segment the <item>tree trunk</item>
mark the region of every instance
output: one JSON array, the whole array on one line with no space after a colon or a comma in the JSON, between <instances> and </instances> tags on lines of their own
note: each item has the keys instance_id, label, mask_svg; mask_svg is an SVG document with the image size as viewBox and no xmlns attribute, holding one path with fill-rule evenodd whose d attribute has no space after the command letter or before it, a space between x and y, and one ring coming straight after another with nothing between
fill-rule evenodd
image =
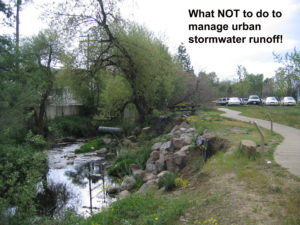
<instances>
[{"instance_id":1,"label":"tree trunk","mask_svg":"<svg viewBox=\"0 0 300 225\"><path fill-rule=\"evenodd\" d=\"M46 103L49 93L48 89L45 94L43 96L40 102L39 109L39 111L37 112L35 112L35 118L37 133L41 135L46 136L48 132L47 129L45 117L46 117Z\"/></svg>"},{"instance_id":2,"label":"tree trunk","mask_svg":"<svg viewBox=\"0 0 300 225\"><path fill-rule=\"evenodd\" d=\"M17 0L16 11L16 47L15 51L16 57L16 69L18 74L19 72L19 54L20 56L19 47L19 29L20 19L19 15L21 3L21 0Z\"/></svg>"}]
</instances>

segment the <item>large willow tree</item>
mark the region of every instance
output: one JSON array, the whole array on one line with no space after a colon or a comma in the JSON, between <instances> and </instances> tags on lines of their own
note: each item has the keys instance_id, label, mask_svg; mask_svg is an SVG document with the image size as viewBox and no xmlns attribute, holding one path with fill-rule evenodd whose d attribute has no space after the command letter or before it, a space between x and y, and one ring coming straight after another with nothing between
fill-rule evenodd
<instances>
[{"instance_id":1,"label":"large willow tree","mask_svg":"<svg viewBox=\"0 0 300 225\"><path fill-rule=\"evenodd\" d=\"M88 1L70 1L65 5L60 5L60 10L56 11L56 21L65 25L63 30L73 37L81 37L87 44L86 51L81 51L81 54L73 54L75 58L72 62L77 62L81 61L81 63L69 63L69 67L68 71L85 71L86 76L93 77L109 73L115 76L121 76L126 84L121 86L129 89L130 95L125 98L122 94L119 98L124 98L117 106L110 100L105 102L104 107L108 108L108 104L113 104L121 110L130 102L134 104L140 115L140 120L144 121L147 114L151 113L154 108L161 107L172 91L172 59L163 43L150 32L141 26L123 21L120 17L116 8L116 3L112 1L94 0ZM106 87L106 93L110 93L115 90L108 90ZM119 87L114 87L117 92Z\"/></svg>"}]
</instances>

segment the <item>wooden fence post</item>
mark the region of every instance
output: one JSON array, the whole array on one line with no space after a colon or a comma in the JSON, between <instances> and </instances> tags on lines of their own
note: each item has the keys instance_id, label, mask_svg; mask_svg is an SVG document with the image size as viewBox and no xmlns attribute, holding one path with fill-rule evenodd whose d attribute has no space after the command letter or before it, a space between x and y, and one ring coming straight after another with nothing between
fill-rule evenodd
<instances>
[{"instance_id":1,"label":"wooden fence post","mask_svg":"<svg viewBox=\"0 0 300 225\"><path fill-rule=\"evenodd\" d=\"M271 134L273 134L273 123L270 113L267 113L267 115L271 123Z\"/></svg>"},{"instance_id":2,"label":"wooden fence post","mask_svg":"<svg viewBox=\"0 0 300 225\"><path fill-rule=\"evenodd\" d=\"M253 124L254 123L257 129L260 134L261 138L261 149L263 155L264 153L264 135L262 131L258 126L256 122L254 120Z\"/></svg>"}]
</instances>

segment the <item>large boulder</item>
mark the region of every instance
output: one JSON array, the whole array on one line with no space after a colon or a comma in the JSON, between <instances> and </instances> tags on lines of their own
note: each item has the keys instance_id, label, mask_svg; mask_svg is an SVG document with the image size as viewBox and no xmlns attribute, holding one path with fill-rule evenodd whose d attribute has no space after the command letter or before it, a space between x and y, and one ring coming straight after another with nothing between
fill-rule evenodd
<instances>
[{"instance_id":1,"label":"large boulder","mask_svg":"<svg viewBox=\"0 0 300 225\"><path fill-rule=\"evenodd\" d=\"M146 127L144 128L143 128L141 133L145 135L149 134L151 130L151 127Z\"/></svg>"},{"instance_id":2,"label":"large boulder","mask_svg":"<svg viewBox=\"0 0 300 225\"><path fill-rule=\"evenodd\" d=\"M105 156L108 152L109 151L105 148L101 148L101 149L96 151L96 154L99 156Z\"/></svg>"},{"instance_id":3,"label":"large boulder","mask_svg":"<svg viewBox=\"0 0 300 225\"><path fill-rule=\"evenodd\" d=\"M158 177L157 176L151 173L145 173L144 178L143 176L143 181L146 182L148 182L150 180L154 180Z\"/></svg>"},{"instance_id":4,"label":"large boulder","mask_svg":"<svg viewBox=\"0 0 300 225\"><path fill-rule=\"evenodd\" d=\"M156 168L155 164L151 161L148 160L147 164L146 162L146 171L152 173L156 174L157 172L156 173Z\"/></svg>"},{"instance_id":5,"label":"large boulder","mask_svg":"<svg viewBox=\"0 0 300 225\"><path fill-rule=\"evenodd\" d=\"M151 150L154 151L155 151L159 150L162 145L162 143L161 142L157 142L159 143L155 143L152 147Z\"/></svg>"},{"instance_id":6,"label":"large boulder","mask_svg":"<svg viewBox=\"0 0 300 225\"><path fill-rule=\"evenodd\" d=\"M160 157L160 151L154 151L152 152L151 152L150 156L152 161L157 161Z\"/></svg>"},{"instance_id":7,"label":"large boulder","mask_svg":"<svg viewBox=\"0 0 300 225\"><path fill-rule=\"evenodd\" d=\"M112 140L111 138L102 138L102 142L107 145L110 144L111 144Z\"/></svg>"},{"instance_id":8,"label":"large boulder","mask_svg":"<svg viewBox=\"0 0 300 225\"><path fill-rule=\"evenodd\" d=\"M163 143L160 148L160 151L173 151L173 149L172 142L170 141Z\"/></svg>"},{"instance_id":9,"label":"large boulder","mask_svg":"<svg viewBox=\"0 0 300 225\"><path fill-rule=\"evenodd\" d=\"M173 138L172 140L172 144L175 150L178 150L182 148L184 144L184 139L178 138Z\"/></svg>"},{"instance_id":10,"label":"large boulder","mask_svg":"<svg viewBox=\"0 0 300 225\"><path fill-rule=\"evenodd\" d=\"M158 173L164 170L165 170L165 163L164 162L156 161L155 163L156 173Z\"/></svg>"},{"instance_id":11,"label":"large boulder","mask_svg":"<svg viewBox=\"0 0 300 225\"><path fill-rule=\"evenodd\" d=\"M143 184L140 188L137 193L141 193L146 191L149 190L154 190L152 189L157 190L158 190L158 184L156 180L149 180L149 181Z\"/></svg>"},{"instance_id":12,"label":"large boulder","mask_svg":"<svg viewBox=\"0 0 300 225\"><path fill-rule=\"evenodd\" d=\"M144 175L145 175L145 171L140 169L136 170L133 170L132 175L137 179L143 179Z\"/></svg>"},{"instance_id":13,"label":"large boulder","mask_svg":"<svg viewBox=\"0 0 300 225\"><path fill-rule=\"evenodd\" d=\"M175 163L178 168L181 169L186 165L186 153L183 151L179 151L175 153L174 152L174 157L173 155Z\"/></svg>"},{"instance_id":14,"label":"large boulder","mask_svg":"<svg viewBox=\"0 0 300 225\"><path fill-rule=\"evenodd\" d=\"M110 187L107 189L107 193L110 195L114 195L118 194L121 190L121 187L119 185L115 185L117 186Z\"/></svg>"},{"instance_id":15,"label":"large boulder","mask_svg":"<svg viewBox=\"0 0 300 225\"><path fill-rule=\"evenodd\" d=\"M175 160L173 155L168 155L166 159L166 166L168 171L175 172L177 171Z\"/></svg>"},{"instance_id":16,"label":"large boulder","mask_svg":"<svg viewBox=\"0 0 300 225\"><path fill-rule=\"evenodd\" d=\"M132 142L136 142L137 139L136 136L132 135L126 138L128 139Z\"/></svg>"},{"instance_id":17,"label":"large boulder","mask_svg":"<svg viewBox=\"0 0 300 225\"><path fill-rule=\"evenodd\" d=\"M126 190L125 190L119 193L119 199L121 200L125 198L130 195L130 192Z\"/></svg>"},{"instance_id":18,"label":"large boulder","mask_svg":"<svg viewBox=\"0 0 300 225\"><path fill-rule=\"evenodd\" d=\"M190 126L187 122L183 121L179 126L178 128L181 129L182 128L189 129L190 127Z\"/></svg>"},{"instance_id":19,"label":"large boulder","mask_svg":"<svg viewBox=\"0 0 300 225\"><path fill-rule=\"evenodd\" d=\"M127 190L129 191L133 189L136 183L136 181L134 177L132 176L126 176L123 180L123 181L121 185L121 189L123 190Z\"/></svg>"},{"instance_id":20,"label":"large boulder","mask_svg":"<svg viewBox=\"0 0 300 225\"><path fill-rule=\"evenodd\" d=\"M190 149L191 148L190 145L187 145L183 147L179 150L181 152L188 153L188 152Z\"/></svg>"},{"instance_id":21,"label":"large boulder","mask_svg":"<svg viewBox=\"0 0 300 225\"><path fill-rule=\"evenodd\" d=\"M159 179L163 177L168 173L170 172L166 170L161 172L157 175L158 180Z\"/></svg>"},{"instance_id":22,"label":"large boulder","mask_svg":"<svg viewBox=\"0 0 300 225\"><path fill-rule=\"evenodd\" d=\"M175 131L178 130L179 126L177 124L171 131L169 134L169 135L173 136Z\"/></svg>"},{"instance_id":23,"label":"large boulder","mask_svg":"<svg viewBox=\"0 0 300 225\"><path fill-rule=\"evenodd\" d=\"M192 142L191 133L184 133L183 134L182 133L180 137L183 141L185 146L186 145L190 145Z\"/></svg>"}]
</instances>

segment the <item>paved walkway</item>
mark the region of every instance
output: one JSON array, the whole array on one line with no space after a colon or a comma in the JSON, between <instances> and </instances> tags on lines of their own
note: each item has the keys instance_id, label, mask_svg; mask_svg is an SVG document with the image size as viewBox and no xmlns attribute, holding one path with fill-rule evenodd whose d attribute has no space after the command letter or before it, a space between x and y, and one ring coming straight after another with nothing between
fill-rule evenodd
<instances>
[{"instance_id":1,"label":"paved walkway","mask_svg":"<svg viewBox=\"0 0 300 225\"><path fill-rule=\"evenodd\" d=\"M283 142L279 145L275 151L274 157L276 162L280 164L282 167L287 168L290 172L299 177L300 177L300 130L295 128L280 124L276 123L273 123L273 130L278 133L281 134L284 138ZM239 115L241 112L231 110L226 108L218 108L226 113L221 115L223 116L243 121L250 122L256 121L258 125L265 128L270 129L270 121L243 116Z\"/></svg>"}]
</instances>

